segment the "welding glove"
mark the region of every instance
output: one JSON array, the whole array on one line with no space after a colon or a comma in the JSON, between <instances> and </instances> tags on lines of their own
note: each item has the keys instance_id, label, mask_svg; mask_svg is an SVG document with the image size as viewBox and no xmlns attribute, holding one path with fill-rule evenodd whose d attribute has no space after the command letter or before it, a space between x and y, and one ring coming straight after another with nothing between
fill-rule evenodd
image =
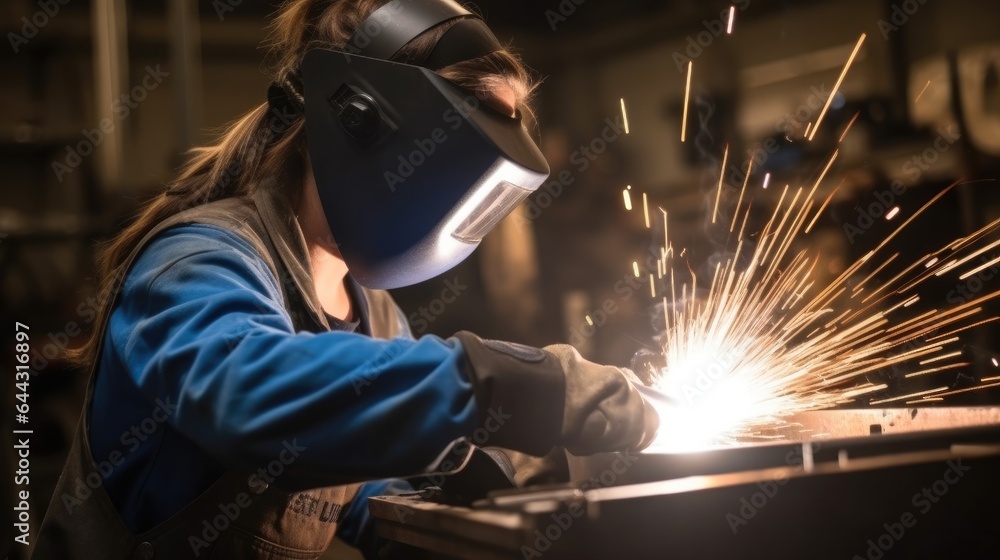
<instances>
[{"instance_id":1,"label":"welding glove","mask_svg":"<svg viewBox=\"0 0 1000 560\"><path fill-rule=\"evenodd\" d=\"M489 435L477 444L509 448L537 456L545 455L555 446L562 446L575 455L587 455L602 452L639 450L650 444L658 426L658 415L632 385L638 381L625 370L586 361L571 345L554 345L542 349L506 342L482 339L470 332L460 332L454 336L463 346L481 417L481 424Z\"/></svg>"}]
</instances>

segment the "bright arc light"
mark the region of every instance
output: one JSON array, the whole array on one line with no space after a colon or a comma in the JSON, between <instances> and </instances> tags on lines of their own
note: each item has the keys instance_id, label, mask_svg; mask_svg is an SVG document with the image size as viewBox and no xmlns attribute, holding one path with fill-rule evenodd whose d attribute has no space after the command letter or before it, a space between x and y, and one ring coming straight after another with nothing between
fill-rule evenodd
<instances>
[{"instance_id":1,"label":"bright arc light","mask_svg":"<svg viewBox=\"0 0 1000 560\"><path fill-rule=\"evenodd\" d=\"M655 386L673 398L676 404L656 409L660 416L660 430L650 450L664 452L690 452L734 444L735 428L751 425L784 413L796 404L791 399L783 397L766 384L760 383L762 376L761 365L742 361L743 350L737 347L727 350L705 346L691 352L662 372Z\"/></svg>"},{"instance_id":2,"label":"bright arc light","mask_svg":"<svg viewBox=\"0 0 1000 560\"><path fill-rule=\"evenodd\" d=\"M654 387L667 394L675 401L661 411L661 428L652 448L676 452L773 439L784 418L801 412L824 409L853 402L875 406L919 397L938 398L1000 386L983 382L971 387L950 391L945 373L970 366L948 345L961 340L957 334L994 321L997 317L983 318L986 303L1000 299L1000 289L977 294L973 299L929 310L916 306L923 283L988 251L1000 230L1000 219L959 240L951 240L890 278L885 269L900 256L889 244L961 181L952 184L911 214L874 248L823 285L814 271L826 269L825 255L819 251L797 248L817 203L818 180L812 187L784 187L776 206L761 228L750 224L750 208L742 209L734 251L699 276L686 260L673 256L664 233L663 262L663 322L663 369L652 371ZM904 365L916 368L921 361L932 365L908 376L933 379L932 390L922 386L902 387L892 393L869 378L873 372Z\"/></svg>"}]
</instances>

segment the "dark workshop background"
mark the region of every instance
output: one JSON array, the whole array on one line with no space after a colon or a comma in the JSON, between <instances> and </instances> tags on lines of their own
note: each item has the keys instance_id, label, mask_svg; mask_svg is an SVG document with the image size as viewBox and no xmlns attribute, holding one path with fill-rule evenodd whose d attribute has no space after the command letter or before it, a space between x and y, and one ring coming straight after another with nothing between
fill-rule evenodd
<instances>
[{"instance_id":1,"label":"dark workshop background","mask_svg":"<svg viewBox=\"0 0 1000 560\"><path fill-rule=\"evenodd\" d=\"M543 148L555 178L487 239L473 258L445 276L394 293L418 333L446 336L460 329L536 345L571 341L590 359L626 366L638 349L653 346L653 302L645 288L621 289L654 240L639 214L624 210L621 190L631 184L634 201L645 191L653 205L669 210L674 246L689 248L692 266L698 267L717 250L717 236L705 227L708 202L726 143L738 168L757 146L781 146L756 162L750 182L758 188L768 172L774 186L813 180L853 117L858 117L818 195L821 200L840 187L809 240L825 257L820 275L827 281L873 247L889 231L884 219L866 225L863 214L883 203L895 180L907 189L891 202L911 214L943 187L959 179L996 179L1000 170L1000 4L992 0L737 0L734 34L723 31L731 2L693 0L482 0L476 4L503 41L511 41L543 80L536 96ZM38 361L31 387L33 523L40 521L79 415L85 375L66 366L55 351L81 342L89 324L88 299L98 297L93 280L96 244L114 234L175 174L188 148L211 141L217 129L262 101L269 80L263 66L267 18L276 2L257 0L49 0L5 0L0 7L0 28L7 39L0 48L0 315L8 327L16 320L30 325ZM902 239L900 251L925 254L1000 217L1000 183L981 182L958 187ZM976 365L961 374L971 381L990 375L990 361L1000 348L998 330L986 328L969 338L967 349ZM862 32L868 37L813 143L801 141ZM1000 290L1000 275L988 275L977 285L935 284L928 305L944 305L968 290ZM687 60L694 60L688 143L679 142ZM631 134L616 133L620 97L627 101ZM3 389L5 411L13 407L13 375L7 375ZM995 394L978 393L952 403L995 403ZM129 95L127 109L108 101ZM112 127L95 133L103 118ZM4 438L11 415L3 412ZM12 348L11 329L2 338Z\"/></svg>"}]
</instances>

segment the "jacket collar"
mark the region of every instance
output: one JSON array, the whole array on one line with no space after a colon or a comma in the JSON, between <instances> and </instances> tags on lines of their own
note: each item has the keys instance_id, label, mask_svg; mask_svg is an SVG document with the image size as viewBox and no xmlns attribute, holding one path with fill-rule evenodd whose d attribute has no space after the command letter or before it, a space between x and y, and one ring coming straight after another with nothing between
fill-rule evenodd
<instances>
[{"instance_id":1,"label":"jacket collar","mask_svg":"<svg viewBox=\"0 0 1000 560\"><path fill-rule=\"evenodd\" d=\"M283 193L273 180L265 180L258 187L252 196L268 235L281 261L282 266L301 296L307 310L314 321L326 330L330 330L330 326L319 300L312 277L307 245L296 215L296 211ZM360 328L362 332L370 332L368 303L363 291L349 273L347 278L348 290L354 304L356 317L360 319ZM280 282L285 285L285 278Z\"/></svg>"}]
</instances>

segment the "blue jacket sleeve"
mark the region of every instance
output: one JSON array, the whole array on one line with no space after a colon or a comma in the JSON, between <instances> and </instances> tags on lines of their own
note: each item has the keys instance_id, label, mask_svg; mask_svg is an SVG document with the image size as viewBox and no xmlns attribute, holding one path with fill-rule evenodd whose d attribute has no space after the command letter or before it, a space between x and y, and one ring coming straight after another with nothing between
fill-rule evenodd
<instances>
[{"instance_id":1,"label":"blue jacket sleeve","mask_svg":"<svg viewBox=\"0 0 1000 560\"><path fill-rule=\"evenodd\" d=\"M118 349L138 387L150 400L165 399L175 407L168 422L227 466L255 469L273 460L289 445L301 452L287 468L279 485L289 490L416 474L425 470L453 440L473 433L478 418L472 384L464 370L464 354L459 342L426 336L417 341L403 338L386 341L348 332L295 333L272 274L246 241L229 231L194 224L165 231L145 249L127 278L111 325L125 345Z\"/></svg>"}]
</instances>

